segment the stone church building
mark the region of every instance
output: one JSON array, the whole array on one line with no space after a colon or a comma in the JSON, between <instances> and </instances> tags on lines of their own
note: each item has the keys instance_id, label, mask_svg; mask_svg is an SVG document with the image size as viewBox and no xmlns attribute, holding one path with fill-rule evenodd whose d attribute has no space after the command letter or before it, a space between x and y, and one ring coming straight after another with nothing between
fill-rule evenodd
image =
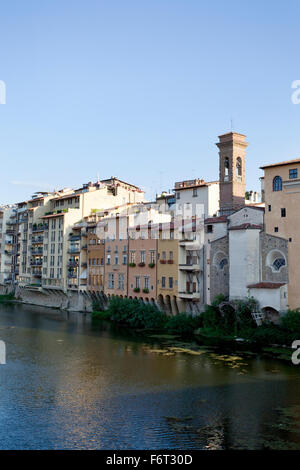
<instances>
[{"instance_id":1,"label":"stone church building","mask_svg":"<svg viewBox=\"0 0 300 470\"><path fill-rule=\"evenodd\" d=\"M211 303L217 294L223 294L231 300L252 296L258 301L260 310L272 318L287 310L288 306L287 286L288 282L288 240L265 232L264 217L264 207L257 205L246 204L245 197L245 160L247 143L243 134L231 133L220 136L217 145L219 149L219 174L220 207L219 216L205 219L205 236L204 251L206 271L204 278L205 303Z\"/></svg>"}]
</instances>

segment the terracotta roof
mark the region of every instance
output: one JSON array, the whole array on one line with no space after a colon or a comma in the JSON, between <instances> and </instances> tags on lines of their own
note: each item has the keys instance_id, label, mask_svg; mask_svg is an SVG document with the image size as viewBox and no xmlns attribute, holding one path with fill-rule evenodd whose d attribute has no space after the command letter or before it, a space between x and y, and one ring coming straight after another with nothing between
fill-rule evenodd
<instances>
[{"instance_id":1,"label":"terracotta roof","mask_svg":"<svg viewBox=\"0 0 300 470\"><path fill-rule=\"evenodd\" d=\"M238 230L255 229L261 229L263 228L262 225L257 225L249 223L245 223L238 226L234 226L229 228L229 230Z\"/></svg>"},{"instance_id":2,"label":"terracotta roof","mask_svg":"<svg viewBox=\"0 0 300 470\"><path fill-rule=\"evenodd\" d=\"M176 187L172 190L176 191L189 190L196 188L205 187L207 187L211 185L219 183L219 181L205 182L204 180L202 183L187 185L189 186Z\"/></svg>"},{"instance_id":3,"label":"terracotta roof","mask_svg":"<svg viewBox=\"0 0 300 470\"><path fill-rule=\"evenodd\" d=\"M287 283L279 283L263 281L258 283L248 285L247 288L253 288L270 289L276 289L281 287Z\"/></svg>"},{"instance_id":4,"label":"terracotta roof","mask_svg":"<svg viewBox=\"0 0 300 470\"><path fill-rule=\"evenodd\" d=\"M44 219L55 217L63 216L65 215L65 211L64 213L59 213L46 215L41 217L42 219L46 218Z\"/></svg>"},{"instance_id":5,"label":"terracotta roof","mask_svg":"<svg viewBox=\"0 0 300 470\"><path fill-rule=\"evenodd\" d=\"M285 161L271 164L262 166L259 168L263 169L273 167L282 166L292 164L300 163L300 159L295 159L293 160Z\"/></svg>"},{"instance_id":6,"label":"terracotta roof","mask_svg":"<svg viewBox=\"0 0 300 470\"><path fill-rule=\"evenodd\" d=\"M227 221L227 216L225 215L221 215L223 216L213 217L205 219L204 223L206 224L223 223Z\"/></svg>"}]
</instances>

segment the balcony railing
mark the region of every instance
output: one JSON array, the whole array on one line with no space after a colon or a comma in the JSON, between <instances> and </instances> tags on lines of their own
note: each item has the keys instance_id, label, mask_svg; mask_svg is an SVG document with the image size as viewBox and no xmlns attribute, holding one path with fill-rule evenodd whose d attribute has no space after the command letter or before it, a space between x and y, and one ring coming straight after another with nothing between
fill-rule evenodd
<instances>
[{"instance_id":1,"label":"balcony railing","mask_svg":"<svg viewBox=\"0 0 300 470\"><path fill-rule=\"evenodd\" d=\"M68 265L70 267L77 267L79 266L79 262L77 261L69 260Z\"/></svg>"},{"instance_id":2,"label":"balcony railing","mask_svg":"<svg viewBox=\"0 0 300 470\"><path fill-rule=\"evenodd\" d=\"M32 237L32 244L39 244L43 243L43 237Z\"/></svg>"},{"instance_id":3,"label":"balcony railing","mask_svg":"<svg viewBox=\"0 0 300 470\"><path fill-rule=\"evenodd\" d=\"M47 224L40 224L36 225L33 225L32 230L33 234L35 232L41 232L48 229L49 227L49 225Z\"/></svg>"},{"instance_id":4,"label":"balcony railing","mask_svg":"<svg viewBox=\"0 0 300 470\"><path fill-rule=\"evenodd\" d=\"M81 239L81 235L70 235L69 237L69 241L79 241Z\"/></svg>"},{"instance_id":5,"label":"balcony railing","mask_svg":"<svg viewBox=\"0 0 300 470\"><path fill-rule=\"evenodd\" d=\"M79 246L77 247L70 247L68 250L69 253L80 253L80 248Z\"/></svg>"},{"instance_id":6,"label":"balcony railing","mask_svg":"<svg viewBox=\"0 0 300 470\"><path fill-rule=\"evenodd\" d=\"M43 254L43 248L38 248L40 249L32 249L31 252L32 255L39 255Z\"/></svg>"}]
</instances>

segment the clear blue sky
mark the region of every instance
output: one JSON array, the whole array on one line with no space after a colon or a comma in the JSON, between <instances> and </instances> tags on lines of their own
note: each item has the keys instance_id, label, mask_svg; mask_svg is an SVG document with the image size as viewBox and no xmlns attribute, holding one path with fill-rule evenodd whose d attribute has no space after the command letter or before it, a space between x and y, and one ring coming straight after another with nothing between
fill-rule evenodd
<instances>
[{"instance_id":1,"label":"clear blue sky","mask_svg":"<svg viewBox=\"0 0 300 470\"><path fill-rule=\"evenodd\" d=\"M218 155L215 143L219 134L229 131L231 116L235 131L245 133L250 143L247 154L247 189L259 189L260 164L300 157L300 106L291 103L291 82L300 78L299 41L300 1L274 1L126 0L65 0L37 1L14 0L1 3L0 30L0 77L7 85L7 104L0 106L0 130L1 172L0 203L26 200L34 191L65 187L75 187L86 181L115 176L141 186L151 198L156 191L172 188L175 180L199 177L209 180L218 179Z\"/></svg>"}]
</instances>

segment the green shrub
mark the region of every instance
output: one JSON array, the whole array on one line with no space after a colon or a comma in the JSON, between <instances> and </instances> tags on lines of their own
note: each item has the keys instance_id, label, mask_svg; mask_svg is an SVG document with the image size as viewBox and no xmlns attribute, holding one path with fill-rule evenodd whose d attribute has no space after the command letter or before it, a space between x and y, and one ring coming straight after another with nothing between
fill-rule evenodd
<instances>
[{"instance_id":1,"label":"green shrub","mask_svg":"<svg viewBox=\"0 0 300 470\"><path fill-rule=\"evenodd\" d=\"M177 333L181 335L192 335L195 330L201 325L201 317L199 316L194 317L185 313L181 313L176 315L169 318L166 324L166 329L171 333Z\"/></svg>"},{"instance_id":2,"label":"green shrub","mask_svg":"<svg viewBox=\"0 0 300 470\"><path fill-rule=\"evenodd\" d=\"M136 299L131 299L114 297L109 301L108 311L111 316L111 320L135 329L163 329L166 323L167 316L159 310L153 305L144 303Z\"/></svg>"},{"instance_id":3,"label":"green shrub","mask_svg":"<svg viewBox=\"0 0 300 470\"><path fill-rule=\"evenodd\" d=\"M92 319L106 320L110 320L111 316L111 314L107 310L105 311L93 311L91 315L92 317Z\"/></svg>"},{"instance_id":4,"label":"green shrub","mask_svg":"<svg viewBox=\"0 0 300 470\"><path fill-rule=\"evenodd\" d=\"M300 312L297 310L289 310L281 319L280 324L282 328L288 331L295 333L300 333Z\"/></svg>"}]
</instances>

